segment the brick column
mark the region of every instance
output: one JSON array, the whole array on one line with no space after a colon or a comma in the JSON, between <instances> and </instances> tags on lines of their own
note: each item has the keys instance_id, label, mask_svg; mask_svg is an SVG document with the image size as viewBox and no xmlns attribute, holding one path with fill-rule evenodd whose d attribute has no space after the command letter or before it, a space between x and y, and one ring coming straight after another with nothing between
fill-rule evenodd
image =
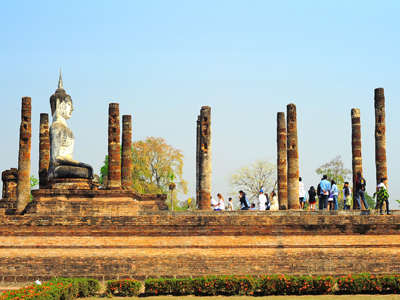
<instances>
[{"instance_id":1,"label":"brick column","mask_svg":"<svg viewBox=\"0 0 400 300\"><path fill-rule=\"evenodd\" d=\"M15 200L17 197L17 192L18 174L18 170L15 168L11 168L10 170L6 170L2 172L3 189L2 196L3 199L7 198L10 199L14 198Z\"/></svg>"},{"instance_id":2,"label":"brick column","mask_svg":"<svg viewBox=\"0 0 400 300\"><path fill-rule=\"evenodd\" d=\"M374 97L375 117L375 156L376 172L376 176L377 186L380 182L380 179L383 177L387 178L387 171L386 148L386 136L385 107L385 103L384 88L376 88ZM385 185L388 189L388 180ZM386 204L384 201L384 207L386 210Z\"/></svg>"},{"instance_id":3,"label":"brick column","mask_svg":"<svg viewBox=\"0 0 400 300\"><path fill-rule=\"evenodd\" d=\"M121 188L121 166L120 143L120 133L119 110L119 103L109 103L109 115L108 138L108 178L107 189L116 190Z\"/></svg>"},{"instance_id":4,"label":"brick column","mask_svg":"<svg viewBox=\"0 0 400 300\"><path fill-rule=\"evenodd\" d=\"M122 140L122 165L121 169L122 173L121 185L124 190L131 190L132 188L132 130L132 124L130 115L123 115L122 118L123 127Z\"/></svg>"},{"instance_id":5,"label":"brick column","mask_svg":"<svg viewBox=\"0 0 400 300\"><path fill-rule=\"evenodd\" d=\"M278 112L277 115L277 171L278 187L278 191L279 209L288 209L287 190L287 149L286 145L287 141L286 125L284 112Z\"/></svg>"},{"instance_id":6,"label":"brick column","mask_svg":"<svg viewBox=\"0 0 400 300\"><path fill-rule=\"evenodd\" d=\"M287 178L288 182L287 183L288 187L287 191L288 205L288 209L299 209L299 164L298 147L297 124L297 115L296 108L295 104L287 104L287 160L288 164L287 173L288 174Z\"/></svg>"},{"instance_id":7,"label":"brick column","mask_svg":"<svg viewBox=\"0 0 400 300\"><path fill-rule=\"evenodd\" d=\"M362 164L361 141L361 134L360 113L360 109L356 108L351 109L352 132L352 164L353 186L353 208L358 208L355 200L357 172L363 173L362 168ZM364 205L362 200L360 198L362 209L364 209Z\"/></svg>"},{"instance_id":8,"label":"brick column","mask_svg":"<svg viewBox=\"0 0 400 300\"><path fill-rule=\"evenodd\" d=\"M197 118L196 125L197 123L196 132L196 205L200 204L199 203L199 197L200 179L200 158L201 144L200 139L201 141L201 127L200 114Z\"/></svg>"},{"instance_id":9,"label":"brick column","mask_svg":"<svg viewBox=\"0 0 400 300\"><path fill-rule=\"evenodd\" d=\"M201 146L200 150L199 183L199 210L211 210L211 183L212 173L211 150L211 108L207 106L202 106L200 115L201 123L201 134L200 138Z\"/></svg>"},{"instance_id":10,"label":"brick column","mask_svg":"<svg viewBox=\"0 0 400 300\"><path fill-rule=\"evenodd\" d=\"M31 147L31 97L23 97L22 100L21 118L20 133L19 148L18 171L17 196L17 215L23 211L30 200L30 175L31 163L30 159Z\"/></svg>"},{"instance_id":11,"label":"brick column","mask_svg":"<svg viewBox=\"0 0 400 300\"><path fill-rule=\"evenodd\" d=\"M39 188L43 188L47 185L48 177L48 171L50 155L50 150L49 127L49 118L48 114L42 113L40 115L40 121L39 144Z\"/></svg>"}]
</instances>

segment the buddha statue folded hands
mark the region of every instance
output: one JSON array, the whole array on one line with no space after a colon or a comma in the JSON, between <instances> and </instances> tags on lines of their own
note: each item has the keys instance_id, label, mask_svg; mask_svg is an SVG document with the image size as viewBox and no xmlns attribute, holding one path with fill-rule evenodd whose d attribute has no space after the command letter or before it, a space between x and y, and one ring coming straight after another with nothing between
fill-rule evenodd
<instances>
[{"instance_id":1,"label":"buddha statue folded hands","mask_svg":"<svg viewBox=\"0 0 400 300\"><path fill-rule=\"evenodd\" d=\"M71 130L66 124L66 120L70 118L73 110L73 103L70 95L66 94L63 85L61 74L61 71L57 90L50 98L51 111L53 118L53 122L50 128L50 159L48 175L50 180L61 178L80 178L93 179L93 168L88 164L73 160L74 136Z\"/></svg>"}]
</instances>

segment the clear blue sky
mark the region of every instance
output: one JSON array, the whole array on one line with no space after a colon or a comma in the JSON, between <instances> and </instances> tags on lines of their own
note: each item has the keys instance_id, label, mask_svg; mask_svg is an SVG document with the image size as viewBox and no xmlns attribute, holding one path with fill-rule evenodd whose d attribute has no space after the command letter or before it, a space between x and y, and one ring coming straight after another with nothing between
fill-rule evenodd
<instances>
[{"instance_id":1,"label":"clear blue sky","mask_svg":"<svg viewBox=\"0 0 400 300\"><path fill-rule=\"evenodd\" d=\"M272 163L276 161L276 112L285 111L288 103L297 104L300 164L300 173L307 187L318 184L319 178L314 169L340 154L347 168L351 168L351 108L361 108L363 160L367 189L372 194L375 188L373 89L384 86L386 96L388 173L392 207L400 195L400 164L397 154L399 147L398 113L400 109L400 41L398 33L400 26L400 1L250 1L15 1L3 0L0 4L0 59L1 143L0 170L17 167L21 96L32 96L33 113L32 174L37 175L39 114L45 112L50 113L49 98L57 87L59 67L63 68L64 88L72 96L75 111L68 123L76 136L74 159L92 164L98 173L107 152L108 102L119 102L121 114L131 114L133 119L133 140L139 140L149 136L162 137L175 147L183 150L185 157L184 177L189 183L189 197L195 194L195 159L196 119L202 105L212 106L213 196L220 192L226 197L229 190L225 178L237 167L268 156Z\"/></svg>"}]
</instances>

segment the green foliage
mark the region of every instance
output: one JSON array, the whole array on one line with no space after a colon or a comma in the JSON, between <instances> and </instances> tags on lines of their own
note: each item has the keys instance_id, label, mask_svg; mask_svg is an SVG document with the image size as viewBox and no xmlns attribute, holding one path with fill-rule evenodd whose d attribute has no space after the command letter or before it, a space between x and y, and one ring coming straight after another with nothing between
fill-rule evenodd
<instances>
[{"instance_id":1,"label":"green foliage","mask_svg":"<svg viewBox=\"0 0 400 300\"><path fill-rule=\"evenodd\" d=\"M273 275L269 276L262 276L259 281L259 287L263 295L307 295L314 294L312 295L332 293L335 282L332 276L301 276L279 275Z\"/></svg>"},{"instance_id":2,"label":"green foliage","mask_svg":"<svg viewBox=\"0 0 400 300\"><path fill-rule=\"evenodd\" d=\"M195 295L199 296L218 295L252 295L254 290L256 287L257 280L255 278L248 276L234 276L229 275L225 276L207 276L191 279L190 278L184 279L149 279L145 281L145 293L148 295L166 295L170 294L175 295Z\"/></svg>"},{"instance_id":3,"label":"green foliage","mask_svg":"<svg viewBox=\"0 0 400 300\"><path fill-rule=\"evenodd\" d=\"M165 140L161 138L147 137L146 139L132 143L132 189L138 193L147 194L168 194L167 204L171 206L171 194L169 191L169 186L173 180L176 186L172 193L175 211L175 206L179 206L179 202L177 198L178 193L188 194L188 184L183 178L183 160L184 156L181 150L175 148L167 144ZM100 183L104 189L107 185L108 167L108 156L106 156L103 165L100 170Z\"/></svg>"},{"instance_id":4,"label":"green foliage","mask_svg":"<svg viewBox=\"0 0 400 300\"><path fill-rule=\"evenodd\" d=\"M316 173L320 175L326 175L328 176L328 180L334 180L338 186L343 186L349 175L352 173L351 170L345 168L340 155L339 155L330 161L322 165L318 168L316 169Z\"/></svg>"},{"instance_id":5,"label":"green foliage","mask_svg":"<svg viewBox=\"0 0 400 300\"><path fill-rule=\"evenodd\" d=\"M106 282L106 286L107 292L113 295L126 296L132 297L133 296L137 296L139 295L139 291L142 285L138 280L132 279L126 278L128 279L118 280L111 280Z\"/></svg>"},{"instance_id":6,"label":"green foliage","mask_svg":"<svg viewBox=\"0 0 400 300\"><path fill-rule=\"evenodd\" d=\"M343 276L337 279L337 283L338 293L347 294L371 294L394 293L400 293L400 275L380 275L376 276L368 273L362 273L353 275Z\"/></svg>"},{"instance_id":7,"label":"green foliage","mask_svg":"<svg viewBox=\"0 0 400 300\"><path fill-rule=\"evenodd\" d=\"M145 292L147 296L164 295L194 295L199 296L222 295L305 295L340 294L373 294L396 293L400 293L400 275L371 275L367 273L343 276L336 279L331 276L304 276L278 275L262 276L256 279L250 276L206 276L197 278L173 279L149 279L145 281Z\"/></svg>"},{"instance_id":8,"label":"green foliage","mask_svg":"<svg viewBox=\"0 0 400 300\"><path fill-rule=\"evenodd\" d=\"M368 194L365 190L365 197L368 204L369 209L374 209L375 207L376 202L375 202L374 198L369 195ZM361 198L360 201L362 202ZM355 198L354 199L355 201Z\"/></svg>"},{"instance_id":9,"label":"green foliage","mask_svg":"<svg viewBox=\"0 0 400 300\"><path fill-rule=\"evenodd\" d=\"M39 300L71 300L80 297L85 297L92 296L100 290L100 286L98 281L94 279L80 278L55 278L40 285L36 285L36 284L16 290L6 292L0 295L0 300L22 299Z\"/></svg>"},{"instance_id":10,"label":"green foliage","mask_svg":"<svg viewBox=\"0 0 400 300\"><path fill-rule=\"evenodd\" d=\"M35 189L35 186L36 188L39 184L39 180L35 177L33 176L35 175L31 175L30 178L30 190ZM30 201L34 200L33 199L33 197L31 193L30 195Z\"/></svg>"},{"instance_id":11,"label":"green foliage","mask_svg":"<svg viewBox=\"0 0 400 300\"><path fill-rule=\"evenodd\" d=\"M104 189L105 187L108 175L108 155L106 155L105 158L104 162L103 160L104 165L101 167L100 171L100 175L99 184L103 186Z\"/></svg>"}]
</instances>

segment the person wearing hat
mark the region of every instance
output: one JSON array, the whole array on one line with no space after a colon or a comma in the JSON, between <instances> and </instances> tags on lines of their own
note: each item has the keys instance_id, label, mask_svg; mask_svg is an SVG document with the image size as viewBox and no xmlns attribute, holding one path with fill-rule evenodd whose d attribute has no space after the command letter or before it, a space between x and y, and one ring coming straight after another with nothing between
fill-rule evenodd
<instances>
[{"instance_id":1,"label":"person wearing hat","mask_svg":"<svg viewBox=\"0 0 400 300\"><path fill-rule=\"evenodd\" d=\"M376 189L378 196L378 200L380 211L380 215L383 215L383 211L382 210L383 206L383 202L386 202L386 205L387 215L390 215L389 208L389 201L388 203L389 196L386 186L387 182L387 178L383 177L380 182Z\"/></svg>"},{"instance_id":2,"label":"person wearing hat","mask_svg":"<svg viewBox=\"0 0 400 300\"><path fill-rule=\"evenodd\" d=\"M265 195L264 196L262 188L259 192L259 201L258 206L259 204L259 210L261 211L265 211L265 204L267 201L267 199Z\"/></svg>"},{"instance_id":3,"label":"person wearing hat","mask_svg":"<svg viewBox=\"0 0 400 300\"><path fill-rule=\"evenodd\" d=\"M360 175L362 175L361 172L357 172L356 185L355 196L356 202L357 200L358 209L361 209L361 205L360 198L361 198L364 204L365 209L368 209L368 204L366 200L365 194L366 180Z\"/></svg>"}]
</instances>

